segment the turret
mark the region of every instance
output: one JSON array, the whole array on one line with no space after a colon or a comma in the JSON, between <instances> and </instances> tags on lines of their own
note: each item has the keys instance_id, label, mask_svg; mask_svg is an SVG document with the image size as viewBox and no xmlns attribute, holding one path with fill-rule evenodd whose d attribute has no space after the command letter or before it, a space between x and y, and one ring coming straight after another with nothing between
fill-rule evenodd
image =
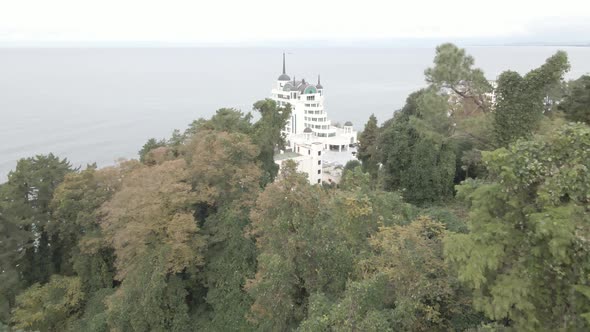
<instances>
[{"instance_id":1,"label":"turret","mask_svg":"<svg viewBox=\"0 0 590 332\"><path fill-rule=\"evenodd\" d=\"M344 129L345 133L352 133L353 129L353 125L352 122L348 121L344 123Z\"/></svg>"},{"instance_id":2,"label":"turret","mask_svg":"<svg viewBox=\"0 0 590 332\"><path fill-rule=\"evenodd\" d=\"M323 89L323 85L322 87L320 80L320 75L318 75L318 82L316 86L316 89L321 90Z\"/></svg>"},{"instance_id":3,"label":"turret","mask_svg":"<svg viewBox=\"0 0 590 332\"><path fill-rule=\"evenodd\" d=\"M303 132L304 132L304 135L306 140L310 140L313 132L311 128L307 127L308 128L305 128Z\"/></svg>"},{"instance_id":4,"label":"turret","mask_svg":"<svg viewBox=\"0 0 590 332\"><path fill-rule=\"evenodd\" d=\"M321 95L323 96L323 86L321 84L320 80L320 76L318 73L318 82L316 86L317 92Z\"/></svg>"}]
</instances>

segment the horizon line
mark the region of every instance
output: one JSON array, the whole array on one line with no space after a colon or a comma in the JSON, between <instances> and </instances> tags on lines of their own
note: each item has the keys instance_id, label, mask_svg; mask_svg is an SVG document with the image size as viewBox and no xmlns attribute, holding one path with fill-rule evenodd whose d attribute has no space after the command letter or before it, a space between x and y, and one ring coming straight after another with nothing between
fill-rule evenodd
<instances>
[{"instance_id":1,"label":"horizon line","mask_svg":"<svg viewBox=\"0 0 590 332\"><path fill-rule=\"evenodd\" d=\"M106 46L129 47L143 47L147 46L162 47L266 47L272 48L279 47L308 47L312 48L325 47L352 47L357 48L413 46L431 47L444 43L453 43L468 46L590 46L590 38L586 39L554 40L557 38L544 38L539 36L519 37L506 37L502 36L488 37L401 37L329 38L316 38L260 40L235 40L213 41L179 40L175 41L163 40L4 40L0 39L0 47L30 47L49 46L54 47L89 46L102 47Z\"/></svg>"}]
</instances>

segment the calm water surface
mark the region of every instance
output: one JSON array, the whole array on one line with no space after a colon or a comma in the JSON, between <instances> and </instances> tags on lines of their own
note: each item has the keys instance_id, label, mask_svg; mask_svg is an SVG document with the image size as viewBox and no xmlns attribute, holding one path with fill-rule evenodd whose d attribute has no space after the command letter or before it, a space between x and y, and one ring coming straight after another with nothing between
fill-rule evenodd
<instances>
[{"instance_id":1,"label":"calm water surface","mask_svg":"<svg viewBox=\"0 0 590 332\"><path fill-rule=\"evenodd\" d=\"M220 107L234 107L248 112L255 101L267 97L274 82L281 70L281 49L207 48L158 48L30 49L0 49L0 182L5 181L7 173L14 167L19 158L50 152L69 159L75 165L97 162L99 166L109 165L119 158L134 158L145 141L150 137L165 138L175 129L184 129L193 119L210 116ZM382 122L403 105L407 95L425 85L423 71L432 63L434 48L344 49L288 49L287 70L289 75L315 82L319 73L326 93L326 111L334 122L352 121L357 129L361 129L370 114L374 113ZM489 79L493 79L504 70L511 69L523 73L543 63L546 58L556 51L557 47L471 47L466 50L476 58L476 66L481 67ZM572 67L568 79L590 72L590 48L566 47Z\"/></svg>"}]
</instances>

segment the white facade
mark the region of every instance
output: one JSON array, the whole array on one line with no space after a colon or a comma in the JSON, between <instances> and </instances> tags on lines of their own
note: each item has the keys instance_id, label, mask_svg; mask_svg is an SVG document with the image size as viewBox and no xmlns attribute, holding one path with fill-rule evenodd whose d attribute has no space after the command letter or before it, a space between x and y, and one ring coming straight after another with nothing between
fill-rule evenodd
<instances>
[{"instance_id":1,"label":"white facade","mask_svg":"<svg viewBox=\"0 0 590 332\"><path fill-rule=\"evenodd\" d=\"M342 128L333 126L324 109L324 89L320 82L319 75L317 84L310 84L303 79L299 81L292 79L286 74L285 65L285 56L283 53L283 72L278 78L271 92L271 98L276 101L278 106L284 107L291 104L291 116L282 132L285 136L287 144L285 152L275 155L275 162L280 166L287 160L294 160L298 166L298 171L306 173L311 184L318 184L322 182L323 170L323 159L324 151L329 150L348 151L350 146L357 143L357 134L351 122L346 122Z\"/></svg>"},{"instance_id":2,"label":"white facade","mask_svg":"<svg viewBox=\"0 0 590 332\"><path fill-rule=\"evenodd\" d=\"M318 142L310 144L295 144L295 149L291 152L282 153L275 156L275 161L282 170L282 164L287 160L294 160L297 164L297 171L308 174L308 179L311 184L320 184L322 180L323 152L322 144Z\"/></svg>"},{"instance_id":3,"label":"white facade","mask_svg":"<svg viewBox=\"0 0 590 332\"><path fill-rule=\"evenodd\" d=\"M286 125L283 132L286 136L286 140L289 148L293 149L296 144L309 144L318 142L322 144L325 150L332 148L340 150L348 149L351 144L357 143L357 133L353 128L351 122L346 122L343 128L333 126L324 109L324 90L318 75L318 84L311 84L303 79L301 81L293 80L286 74L285 67L285 59L283 53L283 72L277 80L271 92L271 98L276 101L279 106L291 105L291 116Z\"/></svg>"}]
</instances>

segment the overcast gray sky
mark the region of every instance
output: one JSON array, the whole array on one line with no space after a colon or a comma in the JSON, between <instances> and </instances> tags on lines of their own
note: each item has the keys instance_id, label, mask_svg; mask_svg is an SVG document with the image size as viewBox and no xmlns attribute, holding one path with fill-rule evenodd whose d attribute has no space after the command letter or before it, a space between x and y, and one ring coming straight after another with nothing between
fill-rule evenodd
<instances>
[{"instance_id":1,"label":"overcast gray sky","mask_svg":"<svg viewBox=\"0 0 590 332\"><path fill-rule=\"evenodd\" d=\"M590 38L590 0L458 0L454 1L432 0L312 0L308 1L254 0L231 1L227 0L92 0L0 0L0 42L132 42L229 43L323 39L341 40L354 39L414 38L460 38L521 37L557 30L570 31L579 38ZM556 32L555 37L565 37Z\"/></svg>"}]
</instances>

